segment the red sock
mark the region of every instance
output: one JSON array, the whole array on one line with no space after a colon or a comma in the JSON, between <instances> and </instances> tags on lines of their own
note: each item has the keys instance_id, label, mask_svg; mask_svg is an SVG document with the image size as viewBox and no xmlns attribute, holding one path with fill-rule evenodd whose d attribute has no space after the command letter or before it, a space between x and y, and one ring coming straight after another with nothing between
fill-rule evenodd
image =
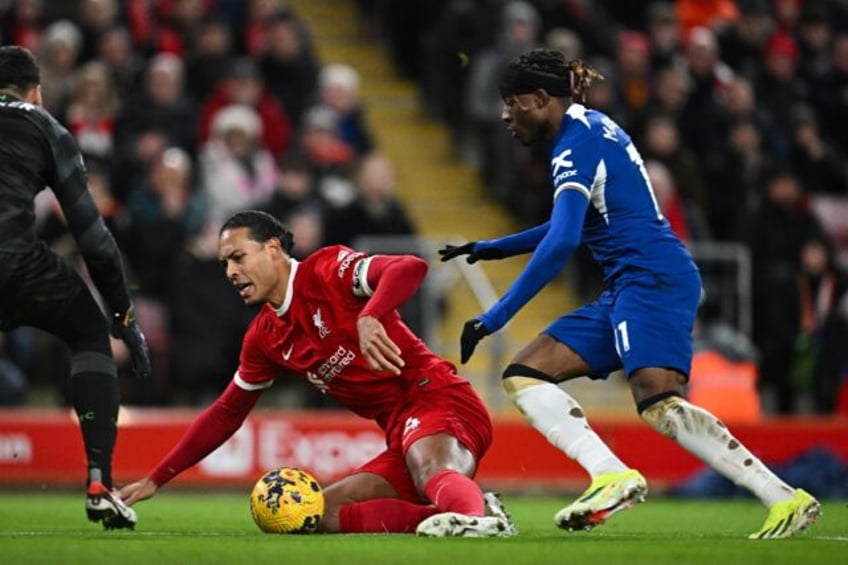
<instances>
[{"instance_id":1,"label":"red sock","mask_svg":"<svg viewBox=\"0 0 848 565\"><path fill-rule=\"evenodd\" d=\"M414 532L419 523L439 511L434 507L411 503L400 499L374 499L361 502L348 504L341 507L339 512L340 530L344 533L409 533Z\"/></svg>"},{"instance_id":2,"label":"red sock","mask_svg":"<svg viewBox=\"0 0 848 565\"><path fill-rule=\"evenodd\" d=\"M431 477L424 486L424 491L427 496L440 512L454 512L474 516L483 516L485 512L485 505L480 487L470 478L458 472L451 470L444 470Z\"/></svg>"}]
</instances>

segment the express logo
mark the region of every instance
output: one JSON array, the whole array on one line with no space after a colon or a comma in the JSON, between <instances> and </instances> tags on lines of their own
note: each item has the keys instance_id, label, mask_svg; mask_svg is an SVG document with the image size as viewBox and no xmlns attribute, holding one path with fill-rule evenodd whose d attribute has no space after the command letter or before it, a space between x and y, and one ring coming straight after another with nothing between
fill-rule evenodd
<instances>
[{"instance_id":1,"label":"express logo","mask_svg":"<svg viewBox=\"0 0 848 565\"><path fill-rule=\"evenodd\" d=\"M339 252L338 258L341 262L337 270L337 276L341 279L346 271L354 261L361 257L365 257L365 253L353 253L345 251Z\"/></svg>"}]
</instances>

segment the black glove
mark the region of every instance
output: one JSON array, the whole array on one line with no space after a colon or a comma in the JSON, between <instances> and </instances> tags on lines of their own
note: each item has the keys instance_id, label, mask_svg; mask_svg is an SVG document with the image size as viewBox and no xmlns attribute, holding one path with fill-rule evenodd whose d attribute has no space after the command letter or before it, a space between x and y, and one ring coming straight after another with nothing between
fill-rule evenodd
<instances>
[{"instance_id":1,"label":"black glove","mask_svg":"<svg viewBox=\"0 0 848 565\"><path fill-rule=\"evenodd\" d=\"M135 319L133 307L131 306L125 313L114 313L111 321L110 332L114 337L122 340L129 349L135 374L138 380L146 380L150 377L152 370L150 355L145 338Z\"/></svg>"},{"instance_id":2,"label":"black glove","mask_svg":"<svg viewBox=\"0 0 848 565\"><path fill-rule=\"evenodd\" d=\"M477 243L475 240L459 246L447 245L443 248L437 251L441 256L441 261L447 261L455 258L461 255L467 254L466 262L472 264L479 260L488 260L501 259L505 257L504 253L500 250L495 248L487 248L474 251L474 247Z\"/></svg>"},{"instance_id":3,"label":"black glove","mask_svg":"<svg viewBox=\"0 0 848 565\"><path fill-rule=\"evenodd\" d=\"M460 340L461 344L461 364L465 364L470 358L479 342L490 333L483 323L477 319L473 319L465 322Z\"/></svg>"}]
</instances>

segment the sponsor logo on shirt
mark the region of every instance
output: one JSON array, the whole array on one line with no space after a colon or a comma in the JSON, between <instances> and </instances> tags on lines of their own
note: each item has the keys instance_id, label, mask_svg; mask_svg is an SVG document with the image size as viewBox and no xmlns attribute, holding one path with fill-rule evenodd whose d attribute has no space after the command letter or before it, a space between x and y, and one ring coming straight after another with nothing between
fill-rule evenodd
<instances>
[{"instance_id":1,"label":"sponsor logo on shirt","mask_svg":"<svg viewBox=\"0 0 848 565\"><path fill-rule=\"evenodd\" d=\"M356 354L343 346L339 346L337 350L327 359L321 364L315 372L307 371L307 380L325 395L329 389L330 382L339 374L356 358Z\"/></svg>"},{"instance_id":2,"label":"sponsor logo on shirt","mask_svg":"<svg viewBox=\"0 0 848 565\"><path fill-rule=\"evenodd\" d=\"M356 259L367 256L363 253L353 253L346 251L341 251L338 256L337 261L341 261L337 270L337 277L342 278L345 272Z\"/></svg>"},{"instance_id":3,"label":"sponsor logo on shirt","mask_svg":"<svg viewBox=\"0 0 848 565\"><path fill-rule=\"evenodd\" d=\"M551 160L551 165L553 169L553 185L557 187L568 178L577 175L577 170L573 169L574 165L574 162L568 158L572 152L571 149L566 149ZM561 169L569 169L567 170L561 171Z\"/></svg>"}]
</instances>

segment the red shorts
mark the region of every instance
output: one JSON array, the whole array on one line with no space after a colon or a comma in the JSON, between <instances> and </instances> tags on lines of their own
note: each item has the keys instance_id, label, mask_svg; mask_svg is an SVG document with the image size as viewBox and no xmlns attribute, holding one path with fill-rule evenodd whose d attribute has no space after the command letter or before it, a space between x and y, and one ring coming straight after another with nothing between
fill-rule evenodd
<instances>
[{"instance_id":1,"label":"red shorts","mask_svg":"<svg viewBox=\"0 0 848 565\"><path fill-rule=\"evenodd\" d=\"M357 469L353 474L365 472L378 475L390 483L398 494L399 498L413 502L425 501L417 491L405 461L406 450L418 439L440 433L449 434L461 442L479 462L491 444L492 438L492 422L487 409L480 398L469 383L461 383L432 391L422 391L415 396L404 409L400 411L387 428L387 449Z\"/></svg>"}]
</instances>

